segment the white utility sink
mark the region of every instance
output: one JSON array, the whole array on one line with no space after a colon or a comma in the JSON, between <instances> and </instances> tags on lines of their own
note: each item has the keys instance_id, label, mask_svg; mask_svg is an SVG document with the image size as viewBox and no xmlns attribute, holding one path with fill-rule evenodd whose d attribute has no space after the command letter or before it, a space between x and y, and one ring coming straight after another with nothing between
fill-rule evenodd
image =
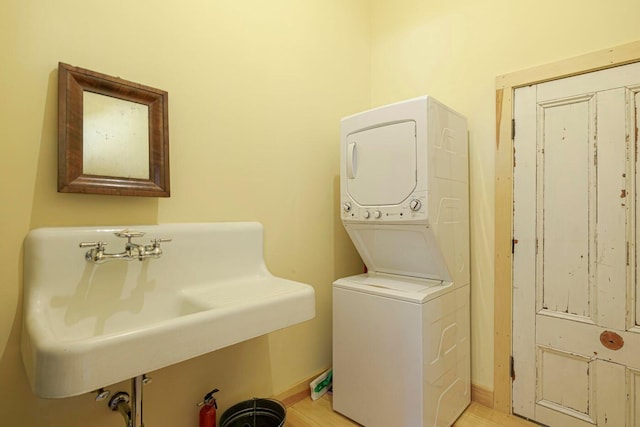
<instances>
[{"instance_id":1,"label":"white utility sink","mask_svg":"<svg viewBox=\"0 0 640 427\"><path fill-rule=\"evenodd\" d=\"M33 391L41 397L60 398L81 394L310 319L315 316L315 295L312 286L272 276L263 261L263 229L260 223L200 223L129 227L147 234L132 241L146 245L153 238L172 238L171 242L162 243L162 258L130 261L116 260L97 265L84 259L86 250L78 247L79 242L106 241L105 253L122 252L126 239L115 237L114 233L127 227L102 227L42 228L31 231L24 242L24 320L22 340L22 356Z\"/></svg>"}]
</instances>

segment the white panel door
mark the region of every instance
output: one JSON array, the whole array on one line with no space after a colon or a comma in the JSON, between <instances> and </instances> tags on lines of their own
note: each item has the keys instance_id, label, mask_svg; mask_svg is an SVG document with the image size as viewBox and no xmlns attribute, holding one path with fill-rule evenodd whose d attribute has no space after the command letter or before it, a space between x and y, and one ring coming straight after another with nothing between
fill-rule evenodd
<instances>
[{"instance_id":1,"label":"white panel door","mask_svg":"<svg viewBox=\"0 0 640 427\"><path fill-rule=\"evenodd\" d=\"M637 127L640 102L640 63L517 89L514 98L515 135L514 140L514 246L513 295L513 412L550 426L640 426L640 301L636 277L638 225L637 189L640 185L637 170Z\"/></svg>"}]
</instances>

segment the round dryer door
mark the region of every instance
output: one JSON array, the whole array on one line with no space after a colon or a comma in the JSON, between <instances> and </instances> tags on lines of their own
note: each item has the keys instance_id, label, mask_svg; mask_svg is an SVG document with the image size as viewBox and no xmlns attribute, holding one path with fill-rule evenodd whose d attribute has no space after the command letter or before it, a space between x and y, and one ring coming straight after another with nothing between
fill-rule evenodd
<instances>
[{"instance_id":1,"label":"round dryer door","mask_svg":"<svg viewBox=\"0 0 640 427\"><path fill-rule=\"evenodd\" d=\"M342 171L347 178L347 192L355 202L362 206L373 206L396 205L405 201L412 193L416 187L417 176L416 171L417 166L416 151L416 124L413 120L381 126L351 134L347 138L346 151L346 171Z\"/></svg>"}]
</instances>

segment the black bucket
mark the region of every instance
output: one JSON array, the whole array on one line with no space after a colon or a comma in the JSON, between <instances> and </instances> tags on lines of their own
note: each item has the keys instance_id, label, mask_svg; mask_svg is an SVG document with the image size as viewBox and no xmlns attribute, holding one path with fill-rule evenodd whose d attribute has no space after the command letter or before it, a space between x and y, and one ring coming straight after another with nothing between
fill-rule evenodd
<instances>
[{"instance_id":1,"label":"black bucket","mask_svg":"<svg viewBox=\"0 0 640 427\"><path fill-rule=\"evenodd\" d=\"M225 411L220 418L220 427L280 427L284 426L286 415L286 408L278 401L273 399L255 398L234 405Z\"/></svg>"}]
</instances>

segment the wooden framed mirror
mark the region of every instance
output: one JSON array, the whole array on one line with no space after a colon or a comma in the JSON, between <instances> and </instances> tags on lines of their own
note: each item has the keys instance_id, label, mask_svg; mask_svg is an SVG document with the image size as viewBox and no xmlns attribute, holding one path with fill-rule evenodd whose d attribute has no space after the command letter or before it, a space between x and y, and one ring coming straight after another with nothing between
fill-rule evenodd
<instances>
[{"instance_id":1,"label":"wooden framed mirror","mask_svg":"<svg viewBox=\"0 0 640 427\"><path fill-rule=\"evenodd\" d=\"M168 93L164 91L59 62L58 72L58 192L137 196L170 197L168 116Z\"/></svg>"}]
</instances>

